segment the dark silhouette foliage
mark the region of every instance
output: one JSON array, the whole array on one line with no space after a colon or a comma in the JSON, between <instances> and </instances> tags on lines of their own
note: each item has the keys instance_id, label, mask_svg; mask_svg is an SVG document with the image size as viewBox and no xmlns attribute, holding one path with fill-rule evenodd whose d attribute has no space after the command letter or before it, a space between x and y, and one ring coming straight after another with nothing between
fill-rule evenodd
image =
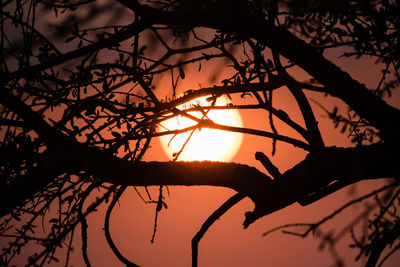
<instances>
[{"instance_id":1,"label":"dark silhouette foliage","mask_svg":"<svg viewBox=\"0 0 400 267\"><path fill-rule=\"evenodd\" d=\"M268 232L279 230L304 237L313 234L331 247L338 267L342 264L334 248L339 237L321 231L320 226L354 204L370 198L373 202L341 231L354 239L351 246L359 251L358 258L367 257L366 266L379 266L400 249L399 182L398 154L399 150L400 110L387 102L400 84L400 1L381 0L325 1L321 0L285 1L268 0L146 1L43 0L31 1L2 1L0 9L0 67L1 71L0 82L0 235L7 244L2 247L0 265L10 265L26 247L36 244L38 251L25 260L28 266L40 266L57 260L55 250L64 249L68 266L75 229L80 229L84 262L90 267L90 258L87 252L87 217L101 207L107 207L104 224L105 236L110 247L119 260L128 266L137 266L120 253L110 234L109 225L112 210L127 187L159 186L159 196L148 201L156 206L156 229L158 213L168 206L164 199L165 185L208 185L232 188L237 192L209 217L192 241L192 265L197 266L198 244L206 231L220 216L246 196L256 204L254 210L246 213L244 227L265 216L295 203L307 205L359 181L386 178L381 187L368 194L352 200L316 223L283 225ZM147 162L142 159L154 139L164 135L191 132L202 128L211 128L260 136L271 142L271 156L255 151L256 159L261 162L270 176L250 166L234 163L210 162L177 162L183 148L174 154L171 162ZM207 112L217 109L255 109L267 111L268 131L223 125L208 119ZM372 64L382 67L381 78L376 88L368 88L326 58L329 51L335 51L343 58L368 58ZM307 92L340 99L342 104L330 109L322 102L316 103L339 130L352 141L348 147L326 146ZM282 141L308 153L306 157L288 170L279 170L274 163L273 157ZM182 88L180 83L214 64L231 70L228 74L216 71L205 86ZM295 119L286 111L275 106L273 94L286 87L299 105L299 114ZM161 129L159 123L176 116L184 116L194 121L196 125L180 130ZM202 96L207 96L208 106L192 105L182 109L180 105ZM224 107L216 106L216 99L224 95L241 97ZM293 73L301 68L309 79L300 82ZM356 233L353 228L363 221L366 226L362 233ZM194 110L203 112L203 118L193 117L189 112ZM279 129L284 124L295 134L288 134ZM169 80L168 85L158 86L162 78ZM296 227L306 227L304 232L295 231Z\"/></svg>"}]
</instances>

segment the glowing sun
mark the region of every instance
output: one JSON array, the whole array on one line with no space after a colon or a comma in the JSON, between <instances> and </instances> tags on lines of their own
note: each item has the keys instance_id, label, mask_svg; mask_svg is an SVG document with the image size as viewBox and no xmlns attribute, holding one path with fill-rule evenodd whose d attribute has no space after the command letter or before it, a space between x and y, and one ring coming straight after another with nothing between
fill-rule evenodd
<instances>
[{"instance_id":1,"label":"glowing sun","mask_svg":"<svg viewBox=\"0 0 400 267\"><path fill-rule=\"evenodd\" d=\"M194 130L190 139L179 156L178 160L192 161L194 160L229 161L235 155L239 148L242 140L242 134L239 133L207 128L202 128ZM216 123L231 126L242 127L242 121L238 111L231 109L212 109L207 113L207 117ZM180 151L190 135L192 131L188 131L177 135L166 135L161 137L161 143L164 150L171 158ZM183 129L197 124L198 123L186 117L178 116L160 123L163 130L170 130ZM177 107L181 110L196 106L210 106L212 102L206 101L207 97L202 97ZM229 102L226 98L222 96L217 99L215 106L227 106ZM199 111L190 111L189 114L201 119L205 116Z\"/></svg>"}]
</instances>

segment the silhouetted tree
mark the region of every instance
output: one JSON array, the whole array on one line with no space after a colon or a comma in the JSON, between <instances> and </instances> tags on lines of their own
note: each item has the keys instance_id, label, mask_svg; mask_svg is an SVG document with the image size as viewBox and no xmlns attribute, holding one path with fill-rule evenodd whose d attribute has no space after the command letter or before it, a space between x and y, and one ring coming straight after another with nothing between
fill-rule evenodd
<instances>
[{"instance_id":1,"label":"silhouetted tree","mask_svg":"<svg viewBox=\"0 0 400 267\"><path fill-rule=\"evenodd\" d=\"M303 205L312 203L342 188L362 180L384 178L393 178L391 183L350 202L317 223L303 225L308 230L297 234L303 236L318 232L321 225L349 206L366 198L375 198L375 203L363 213L370 215L367 230L359 237L348 227L346 233L351 234L361 255L368 255L367 266L375 266L399 249L400 222L399 217L399 149L400 111L386 102L393 90L399 87L400 47L400 1L378 0L329 1L315 0L293 1L211 1L142 1L126 0L108 1L75 0L2 1L0 12L1 79L0 98L1 107L0 184L0 235L11 242L2 249L1 265L8 265L31 242L39 245L37 252L28 259L28 265L41 265L53 260L56 249L65 246L68 262L74 231L77 227L81 228L83 259L90 265L87 253L87 217L103 204L108 206L105 218L105 236L115 255L128 266L135 266L119 252L109 233L111 211L127 187L160 185L159 197L151 202L156 203L156 214L164 208L163 185L207 185L231 188L238 192L210 216L192 242L193 266L197 266L197 246L204 233L216 219L244 197L249 197L255 204L255 209L245 214L244 228L265 216L297 202ZM252 167L234 163L210 162L179 162L177 152L171 162L145 162L141 160L155 137L192 131L201 128L212 128L263 136L271 141L274 155L277 143L285 142L308 152L306 158L288 170L281 172L263 152L255 153L271 177ZM235 102L222 109L266 109L270 131L220 125L208 119L207 112L215 107L215 100L221 95L253 96L254 104ZM355 144L348 147L326 146L305 91L310 91L340 99L348 108L328 108L320 104L331 120ZM372 62L382 67L381 80L376 88L367 88L325 57L330 50L338 51L344 57L369 57ZM177 94L178 82L193 74L188 69L194 65L200 72L202 64L209 66L214 61L223 63L234 71L211 78L211 86L196 89L186 87L183 95ZM289 117L286 111L274 107L273 92L287 87L298 104L300 114L297 119ZM195 121L197 125L181 130L166 130L158 127L159 123L175 116L185 116ZM58 209L57 215L43 223L50 229L44 237L36 229L51 207ZM176 107L201 96L209 96L209 106L190 106L182 110ZM156 81L167 75L172 82L165 91L155 87ZM310 80L299 82L293 74L298 69L304 70ZM294 134L286 135L279 130L278 121L292 129ZM194 110L200 111L205 115L201 120L187 113ZM333 245L335 241L332 236L322 235L323 239ZM294 224L279 227L273 230L299 226ZM382 257L382 251L388 247L388 252Z\"/></svg>"}]
</instances>

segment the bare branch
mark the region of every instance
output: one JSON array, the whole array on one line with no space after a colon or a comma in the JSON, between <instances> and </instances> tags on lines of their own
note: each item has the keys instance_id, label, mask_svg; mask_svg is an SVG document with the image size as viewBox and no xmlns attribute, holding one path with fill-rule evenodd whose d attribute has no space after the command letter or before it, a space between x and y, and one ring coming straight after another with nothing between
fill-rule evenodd
<instances>
[{"instance_id":1,"label":"bare branch","mask_svg":"<svg viewBox=\"0 0 400 267\"><path fill-rule=\"evenodd\" d=\"M138 266L124 257L120 252L114 243L111 236L109 223L111 214L113 209L114 209L115 205L127 187L123 186L118 189L118 190L114 196L107 210L104 225L105 236L108 244L112 250L113 252L122 263L126 264L126 266L133 267Z\"/></svg>"},{"instance_id":2,"label":"bare branch","mask_svg":"<svg viewBox=\"0 0 400 267\"><path fill-rule=\"evenodd\" d=\"M232 207L243 199L245 196L239 193L237 193L226 201L216 210L211 214L203 224L200 229L193 238L191 243L192 245L192 267L197 267L198 265L198 245L201 240L208 229L224 214Z\"/></svg>"},{"instance_id":3,"label":"bare branch","mask_svg":"<svg viewBox=\"0 0 400 267\"><path fill-rule=\"evenodd\" d=\"M286 71L283 67L280 61L279 55L274 50L272 53L273 55L275 66L279 74L286 82L287 86L295 98L297 102L301 112L303 116L304 121L308 131L308 136L307 140L308 140L313 150L322 150L325 146L322 137L319 130L318 125L313 112L309 103L304 93L295 81L291 77Z\"/></svg>"}]
</instances>

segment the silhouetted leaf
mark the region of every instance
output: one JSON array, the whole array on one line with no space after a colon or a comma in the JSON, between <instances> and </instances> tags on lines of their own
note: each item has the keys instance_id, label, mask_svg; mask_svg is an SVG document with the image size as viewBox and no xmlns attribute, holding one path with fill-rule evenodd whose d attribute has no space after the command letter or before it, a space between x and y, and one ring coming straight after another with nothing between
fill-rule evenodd
<instances>
[{"instance_id":1,"label":"silhouetted leaf","mask_svg":"<svg viewBox=\"0 0 400 267\"><path fill-rule=\"evenodd\" d=\"M179 67L179 72L181 79L185 79L185 73L183 69L184 68Z\"/></svg>"},{"instance_id":2,"label":"silhouetted leaf","mask_svg":"<svg viewBox=\"0 0 400 267\"><path fill-rule=\"evenodd\" d=\"M72 195L70 195L66 197L62 200L65 201L69 202L67 203L72 203L73 199L74 201L74 196Z\"/></svg>"},{"instance_id":3,"label":"silhouetted leaf","mask_svg":"<svg viewBox=\"0 0 400 267\"><path fill-rule=\"evenodd\" d=\"M120 133L112 131L111 133L114 137L119 138L121 138L122 137Z\"/></svg>"},{"instance_id":4,"label":"silhouetted leaf","mask_svg":"<svg viewBox=\"0 0 400 267\"><path fill-rule=\"evenodd\" d=\"M68 43L72 41L76 38L76 36L72 36L68 38L65 40L65 43Z\"/></svg>"},{"instance_id":5,"label":"silhouetted leaf","mask_svg":"<svg viewBox=\"0 0 400 267\"><path fill-rule=\"evenodd\" d=\"M336 117L338 110L339 109L335 106L332 112L332 116L335 117Z\"/></svg>"},{"instance_id":6,"label":"silhouetted leaf","mask_svg":"<svg viewBox=\"0 0 400 267\"><path fill-rule=\"evenodd\" d=\"M147 46L145 45L141 47L138 52L139 55L142 55L147 48Z\"/></svg>"},{"instance_id":7,"label":"silhouetted leaf","mask_svg":"<svg viewBox=\"0 0 400 267\"><path fill-rule=\"evenodd\" d=\"M54 257L55 256L50 256L50 260L54 260L55 262L59 262L58 258Z\"/></svg>"}]
</instances>

